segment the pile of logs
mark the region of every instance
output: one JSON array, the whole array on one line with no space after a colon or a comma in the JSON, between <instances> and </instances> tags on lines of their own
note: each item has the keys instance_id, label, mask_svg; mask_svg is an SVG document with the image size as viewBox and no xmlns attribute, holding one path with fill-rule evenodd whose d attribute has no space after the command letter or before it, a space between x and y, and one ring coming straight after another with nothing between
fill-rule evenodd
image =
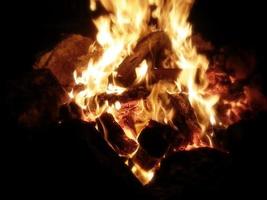
<instances>
[{"instance_id":1,"label":"pile of logs","mask_svg":"<svg viewBox=\"0 0 267 200\"><path fill-rule=\"evenodd\" d=\"M176 66L172 66L174 62L169 61L173 57L171 43L169 37L162 31L157 31L148 34L140 39L130 55L126 57L118 67L115 79L116 84L129 88L120 95L106 93L98 94L93 98L92 102L98 102L100 105L107 101L113 105L117 100L123 105L129 105L136 100L145 99L150 95L150 91L145 82L135 84L136 76L135 69L140 66L142 61L146 60L149 66L148 71L148 84L152 85L156 84L160 81L164 81L172 83L178 76L181 70ZM221 96L223 100L232 101L236 99L246 98L244 86L252 73L255 65L255 59L252 54L249 54L243 51L231 51L226 48L216 51L214 47L211 43L207 42L199 35L194 35L192 39L198 51L206 55L211 61L207 76L209 80L209 92ZM74 84L73 75L73 70L81 71L86 68L89 59L97 59L101 54L102 50L98 44L93 44L91 39L78 35L71 35L60 43L51 51L42 56L35 64L35 68L48 68L58 80L60 85L68 92L72 88L77 92L84 88L83 86ZM174 108L175 112L173 119L174 127L167 129L169 133L168 144L168 149L177 149L190 143L194 134L200 133L200 128L194 111L190 104L186 95L181 94L167 96L170 100L165 106L168 108ZM117 152L121 155L126 155L135 151L137 147L136 142L128 138L121 127L110 114L105 113L96 121L99 129L103 136L113 148ZM72 102L66 104L60 108L60 120L75 119L81 118L82 111ZM224 101L220 101L217 106L217 110L220 114L220 121L227 124L239 121L241 117L232 112L231 118L226 114L230 107ZM148 126L140 135L140 139L149 132L157 132L157 128L165 125L151 121ZM139 161L138 154L146 154L146 157L152 156L151 160L157 160L155 155L142 146L142 142L139 141L140 147L135 159ZM135 133L134 122L132 118L129 116L124 119L131 130ZM267 100L255 101L255 98L249 102L257 102L255 107L257 108L266 103ZM256 90L246 88L247 94L261 94ZM166 153L167 150L163 147L162 152ZM165 131L162 131L162 138ZM241 114L245 110L240 110Z\"/></svg>"},{"instance_id":2,"label":"pile of logs","mask_svg":"<svg viewBox=\"0 0 267 200\"><path fill-rule=\"evenodd\" d=\"M66 166L68 166L70 158L74 164L79 156L83 156L75 172L81 170L88 173L88 180L94 176L93 183L100 187L108 188L116 181L114 192L125 188L132 194L138 194L132 199L153 199L157 198L166 199L179 198L187 195L186 185L190 188L200 186L208 180L220 181L229 165L228 156L221 152L209 149L198 149L174 153L173 150L186 145L192 141L193 134L201 132L195 113L185 94L168 94L169 101L163 105L174 109L173 127L151 120L141 132L137 142L126 135L120 124L124 124L134 132L134 121L130 116L122 117L122 122L117 122L111 114L104 113L93 123L82 122L82 110L75 103L71 102L66 92L74 86L73 70L82 70L86 65L91 57L97 58L102 52L97 45L95 49L90 48L92 41L85 37L74 35L64 40L51 51L40 58L35 65L36 69L17 80L10 81L6 101L6 108L10 111L6 116L11 124L22 126L27 131L34 130L31 139L34 145L29 148L32 155L31 161L38 156L42 159L47 159L41 163L53 158L52 166L59 163L58 158L64 156L63 165L57 170L53 168L52 172L56 175ZM112 104L119 100L122 104L122 109L130 109L135 100L147 98L151 91L142 83L134 86L135 70L145 58L150 65L149 72L149 84L153 85L160 81L174 81L181 70L173 67L166 68L163 62L165 54L171 51L170 41L163 32L159 31L150 34L139 41L132 54L125 59L118 68L115 80L119 85L129 88L125 92L119 95L109 94L100 94L95 97L99 103L107 101ZM233 53L226 50L215 52L214 48L209 43L205 44L200 38L194 39L202 45L197 45L197 49L213 59L207 74L210 83L209 88L210 92L221 95L224 99L231 100L237 99L244 94L248 96L248 104L252 106L252 110L266 109L266 98L256 89L244 86L248 84L255 64L254 58L243 52ZM161 166L160 170L153 181L146 187L146 192L124 164L124 156L137 152L130 160L146 170L152 169L161 161ZM235 148L235 139L225 139L220 133L225 132L235 132L236 126L231 126L228 131L223 131L216 127L214 132L222 140L213 139L218 147L221 141L227 140L230 148ZM227 111L223 102L219 102L218 109L222 121L228 117L223 114ZM251 124L246 121L236 127ZM213 182L208 182L209 187L213 187ZM24 134L19 131L15 128L15 133ZM100 178L102 183L94 183ZM83 165L85 161L85 168L78 168ZM71 157L73 151L78 153ZM250 66L244 72L245 66ZM19 152L24 148L18 147ZM239 134L232 137L238 138ZM117 154L123 156L118 158ZM231 78L227 75L231 73ZM47 153L48 148L51 152ZM214 169L215 164L218 168Z\"/></svg>"},{"instance_id":3,"label":"pile of logs","mask_svg":"<svg viewBox=\"0 0 267 200\"><path fill-rule=\"evenodd\" d=\"M135 141L131 139L126 136L123 130L120 126L115 120L111 114L105 113L104 112L97 120L97 125L104 138L109 142L116 152L122 155L126 156L134 152L136 149L138 145Z\"/></svg>"},{"instance_id":4,"label":"pile of logs","mask_svg":"<svg viewBox=\"0 0 267 200\"><path fill-rule=\"evenodd\" d=\"M174 55L170 55L172 50L170 39L163 31L157 31L148 34L141 39L133 50L132 54L125 58L123 62L118 66L115 81L117 84L128 88L125 92L119 95L111 94L98 94L95 98L100 105L107 101L112 104L119 100L122 104L141 99L146 99L149 95L151 91L146 87L146 83L134 84L136 77L135 69L140 65L143 60L147 60L149 67L148 71L149 77L148 83L151 85L156 84L161 81L173 82L178 76L180 69L176 67L167 68L165 63ZM86 67L89 59L97 59L101 52L101 48L96 44L96 48L92 48L90 39L77 35L73 35L64 40L55 47L55 49L41 57L35 65L35 68L49 68L57 78L62 87L67 91L74 85L73 74L74 70L80 71ZM177 130L171 129L173 143L171 147L185 145L192 141L192 136L198 128L197 121L192 108L185 95L180 94L175 96L170 96L171 100L171 104L166 106L175 108L175 115L174 124ZM122 155L126 155L133 152L137 148L137 144L126 136L119 124L115 121L111 115L104 113L97 121L98 126L103 135L111 145L115 151ZM63 113L64 119L69 118L75 119L81 116L79 109L75 107L74 103L64 105L60 110L60 113ZM159 126L165 125L158 125L154 122L147 128L151 133ZM84 88L82 86L75 86L74 89L78 91Z\"/></svg>"}]
</instances>

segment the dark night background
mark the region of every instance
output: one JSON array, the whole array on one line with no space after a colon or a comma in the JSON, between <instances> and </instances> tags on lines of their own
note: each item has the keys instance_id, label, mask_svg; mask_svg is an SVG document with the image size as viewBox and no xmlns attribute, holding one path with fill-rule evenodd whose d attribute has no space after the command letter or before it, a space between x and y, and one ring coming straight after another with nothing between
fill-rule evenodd
<instances>
[{"instance_id":1,"label":"dark night background","mask_svg":"<svg viewBox=\"0 0 267 200\"><path fill-rule=\"evenodd\" d=\"M21 76L25 73L32 70L32 65L37 57L43 52L50 49L66 35L72 33L79 33L85 35L94 35L95 31L90 22L91 15L88 11L88 0L46 0L44 1L11 1L1 6L1 31L4 35L1 42L2 58L2 76L8 80ZM231 45L244 48L254 53L257 57L257 66L256 73L260 74L263 90L266 95L266 65L266 20L266 11L265 2L260 0L248 1L218 0L198 0L193 8L190 18L193 24L194 30L201 33L205 38L217 46ZM105 193L107 185L112 183L97 183L94 187L90 185L95 183L96 178L87 174L87 165L96 170L86 159L87 154L82 155L73 143L71 134L57 135L56 140L65 137L66 144L71 144L76 153L69 162L57 163L57 171L50 170L48 177L44 175L46 171L33 165L30 160L20 158L20 152L27 152L28 144L22 133L12 125L7 123L2 135L8 136L9 141L1 140L9 146L5 149L6 161L8 171L2 171L8 176L4 183L10 190L10 194L19 193L20 189L27 194L32 194L36 191L41 191L40 196L51 191L49 186L54 187L57 192L62 185L64 195L70 191L66 189L82 185L85 187L79 191L94 199L90 193L98 194L97 189L103 190L101 194ZM264 114L249 124L245 124L242 130L245 136L241 143L233 149L233 165L225 179L218 188L214 189L212 194L215 199L236 196L251 195L257 198L262 192L265 170L264 164L265 160L264 150L266 130L266 115ZM45 153L41 156L35 155L38 159L44 159L52 165L55 159L52 153ZM55 182L53 178L57 177L57 173L62 168L65 179ZM43 130L43 140L47 142L52 135L49 130ZM111 187L113 191L111 196L115 197L120 191L115 184ZM65 166L73 161L78 163L75 167ZM82 184L75 174L79 170L79 177L87 184ZM197 194L201 193L201 197L205 197L205 190L197 191ZM42 152L49 151L44 144ZM105 182L104 174L98 180ZM68 151L69 145L62 146ZM39 144L31 143L32 147ZM44 134L49 132L48 137ZM101 172L96 171L95 175ZM71 181L74 176L75 180Z\"/></svg>"}]
</instances>

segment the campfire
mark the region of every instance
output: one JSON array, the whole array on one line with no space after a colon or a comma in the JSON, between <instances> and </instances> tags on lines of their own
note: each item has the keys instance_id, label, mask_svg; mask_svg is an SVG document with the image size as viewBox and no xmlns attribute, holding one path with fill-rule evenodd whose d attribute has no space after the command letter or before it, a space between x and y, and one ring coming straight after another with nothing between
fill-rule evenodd
<instances>
[{"instance_id":1,"label":"campfire","mask_svg":"<svg viewBox=\"0 0 267 200\"><path fill-rule=\"evenodd\" d=\"M235 51L215 47L193 31L188 19L194 0L126 0L101 0L91 1L90 8L92 12L103 11L93 21L97 29L97 34L95 38L89 38L79 35L71 35L58 44L54 49L41 56L34 67L38 69L48 68L59 83L59 88L55 91L60 97L60 117L55 117L59 123L70 118L80 119L87 122L95 127L97 134L101 135L143 185L148 184L160 168L162 161L178 151L186 151L201 147L209 147L227 151L218 139L218 135L232 125L262 109L266 109L266 99L261 93L258 87L248 81L256 63L254 55L241 50ZM24 113L18 120L22 123L28 124L29 120L28 114ZM38 115L33 111L29 111L32 117Z\"/></svg>"}]
</instances>

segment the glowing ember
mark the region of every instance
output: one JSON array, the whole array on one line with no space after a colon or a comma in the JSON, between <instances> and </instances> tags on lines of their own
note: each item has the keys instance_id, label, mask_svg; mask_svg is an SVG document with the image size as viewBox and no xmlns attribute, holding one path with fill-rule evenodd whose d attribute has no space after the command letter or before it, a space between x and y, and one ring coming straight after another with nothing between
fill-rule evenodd
<instances>
[{"instance_id":1,"label":"glowing ember","mask_svg":"<svg viewBox=\"0 0 267 200\"><path fill-rule=\"evenodd\" d=\"M193 136L189 135L190 141L186 140L184 135L179 136L175 144L169 147L172 151L195 148L202 146L213 147L212 140L212 127L216 125L228 126L230 123L223 121L217 116L216 107L219 101L224 105L229 105L227 115L235 114L245 106L246 99L242 98L234 103L227 100L221 101L221 94L217 92L211 92L210 86L211 82L206 74L209 67L209 62L205 56L198 53L192 42L192 28L187 19L194 0L118 0L114 1L106 0L99 1L109 13L93 20L98 30L96 42L103 51L98 57L90 59L85 69L73 72L76 85L83 85L82 89L75 91L74 87L69 96L83 109L83 119L87 121L98 121L98 130L103 129L104 137L110 145L120 156L124 156L128 159L126 163L141 182L145 185L153 178L155 171L159 166L161 160L145 155L151 160L151 167L145 168L137 163L137 158L141 148L138 139L141 133L152 120L170 127L179 135L184 123L189 127L194 127L187 131ZM102 119L104 113L109 113L114 118L113 125L117 122L124 132L123 138L124 144L134 145L126 149L121 149L120 145L114 147L110 139L107 126ZM129 95L135 87L139 91L141 87L144 91L148 91L148 95L141 94L142 98L130 99L121 98L126 91ZM132 72L119 68L129 61L130 66L137 65ZM126 78L127 84L120 79L123 73L135 78L133 82ZM113 95L118 97L114 102L107 99L101 100L104 95ZM164 64L159 64L154 60L159 54L163 55ZM97 10L96 1L91 1L91 10ZM164 70L170 70L166 79L162 78ZM167 42L160 39L164 38L171 43L169 48ZM98 46L94 43L89 49L94 49ZM155 75L157 70L162 70L159 74L159 78ZM185 114L189 116L190 120L186 120ZM170 79L171 75L176 77ZM156 50L160 46L160 51ZM156 51L158 55L153 55ZM134 143L138 144L137 148ZM153 81L155 79L163 79Z\"/></svg>"}]
</instances>

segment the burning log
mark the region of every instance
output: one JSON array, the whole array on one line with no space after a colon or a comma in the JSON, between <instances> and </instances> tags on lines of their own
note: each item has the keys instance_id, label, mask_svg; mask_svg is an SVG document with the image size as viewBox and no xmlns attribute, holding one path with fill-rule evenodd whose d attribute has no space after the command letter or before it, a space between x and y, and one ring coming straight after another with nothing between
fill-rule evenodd
<instances>
[{"instance_id":1,"label":"burning log","mask_svg":"<svg viewBox=\"0 0 267 200\"><path fill-rule=\"evenodd\" d=\"M138 138L139 143L147 153L154 157L160 158L167 152L169 145L170 139L173 134L174 131L170 126L159 123L155 121L151 120L144 130L143 130Z\"/></svg>"},{"instance_id":2,"label":"burning log","mask_svg":"<svg viewBox=\"0 0 267 200\"><path fill-rule=\"evenodd\" d=\"M259 88L255 87L251 87L245 86L246 87L242 87L238 90L232 90L228 95L224 97L224 99L218 102L216 110L220 113L219 120L224 124L230 125L239 121L242 119L250 118L259 112L266 111L267 109L267 99L262 93Z\"/></svg>"},{"instance_id":3,"label":"burning log","mask_svg":"<svg viewBox=\"0 0 267 200\"><path fill-rule=\"evenodd\" d=\"M121 102L122 103L126 103L128 102L147 98L150 94L151 90L146 87L146 86L142 84L143 85L138 85L130 87L126 91L121 94L111 94L103 93L95 96L93 99L97 99L97 100L100 105L107 101L110 103L108 104L113 104L117 101ZM178 73L179 73L179 69L155 69L152 75L153 77L150 79L151 83L151 87L153 83L154 84L155 84L161 80L175 80ZM79 87L78 91L81 89ZM160 78L162 79L157 79Z\"/></svg>"},{"instance_id":4,"label":"burning log","mask_svg":"<svg viewBox=\"0 0 267 200\"><path fill-rule=\"evenodd\" d=\"M119 121L120 126L124 129L124 128L130 130L137 138L137 133L135 125L135 119L134 121L135 112L137 108L136 105L137 107L136 101L130 101L132 102L123 103L120 108L117 116Z\"/></svg>"},{"instance_id":5,"label":"burning log","mask_svg":"<svg viewBox=\"0 0 267 200\"><path fill-rule=\"evenodd\" d=\"M135 163L136 163L143 168L143 169L148 170L152 169L158 163L159 163L168 150L170 146L170 139L172 136L174 131L170 126L159 123L155 121L151 120L144 130L143 129L138 138L139 144L140 145L138 150L133 159Z\"/></svg>"},{"instance_id":6,"label":"burning log","mask_svg":"<svg viewBox=\"0 0 267 200\"><path fill-rule=\"evenodd\" d=\"M201 132L201 130L197 120L196 116L192 107L186 95L182 94L177 94L175 95L169 95L171 100L169 106L170 106L175 109L175 113L173 119L173 123L177 129L177 133L172 139L172 144L174 148L180 147L188 144L192 141L194 133L195 134L197 134Z\"/></svg>"},{"instance_id":7,"label":"burning log","mask_svg":"<svg viewBox=\"0 0 267 200\"><path fill-rule=\"evenodd\" d=\"M80 35L71 35L58 44L53 50L43 55L35 64L35 68L39 69L46 68L50 69L53 74L58 80L61 85L67 90L73 87L74 83L73 72L77 68L77 64L83 57L87 55L92 56L92 55L88 53L89 46L94 42L90 38L84 37ZM86 59L88 64L88 59Z\"/></svg>"},{"instance_id":8,"label":"burning log","mask_svg":"<svg viewBox=\"0 0 267 200\"><path fill-rule=\"evenodd\" d=\"M150 71L152 72L151 76L150 81L149 79L150 84L154 84L160 81L161 80L171 81L175 81L177 78L181 70L178 68L157 68L159 69L154 69Z\"/></svg>"},{"instance_id":9,"label":"burning log","mask_svg":"<svg viewBox=\"0 0 267 200\"><path fill-rule=\"evenodd\" d=\"M111 104L116 103L114 102L118 101L122 103L126 103L130 101L141 99L143 99L149 96L150 92L147 88L141 85L133 87L132 87L127 90L121 94L120 95L114 94L109 94L105 93L97 95L96 97L99 103L102 104L106 101L108 101L110 105Z\"/></svg>"},{"instance_id":10,"label":"burning log","mask_svg":"<svg viewBox=\"0 0 267 200\"><path fill-rule=\"evenodd\" d=\"M207 77L209 81L209 91L213 94L217 94L221 96L224 96L229 94L229 90L231 86L231 81L229 77L225 72L218 68L214 67L209 69L208 69L206 73Z\"/></svg>"},{"instance_id":11,"label":"burning log","mask_svg":"<svg viewBox=\"0 0 267 200\"><path fill-rule=\"evenodd\" d=\"M124 132L122 128L120 126L115 120L111 114L105 113L104 112L97 120L97 125L104 138L109 142L116 152L120 154L121 155L128 155L132 153L136 150L137 146L137 143L133 140L127 137Z\"/></svg>"},{"instance_id":12,"label":"burning log","mask_svg":"<svg viewBox=\"0 0 267 200\"><path fill-rule=\"evenodd\" d=\"M59 115L59 109L61 105L65 103L68 99L67 95L51 72L47 69L42 69L40 70L35 70L30 73L26 74L22 78L12 81L8 84L6 102L7 106L7 110L9 110L8 117L10 121L15 121L19 124L24 127L38 127L42 125L57 122Z\"/></svg>"},{"instance_id":13,"label":"burning log","mask_svg":"<svg viewBox=\"0 0 267 200\"><path fill-rule=\"evenodd\" d=\"M153 32L148 35L141 40L134 49L132 55L128 56L124 60L120 65L117 70L116 82L124 86L129 86L135 81L136 77L136 76L135 70L145 58L151 54L156 54L156 52L160 51L166 48L168 49L172 46L168 37L165 33L161 31L156 31L158 32Z\"/></svg>"}]
</instances>

